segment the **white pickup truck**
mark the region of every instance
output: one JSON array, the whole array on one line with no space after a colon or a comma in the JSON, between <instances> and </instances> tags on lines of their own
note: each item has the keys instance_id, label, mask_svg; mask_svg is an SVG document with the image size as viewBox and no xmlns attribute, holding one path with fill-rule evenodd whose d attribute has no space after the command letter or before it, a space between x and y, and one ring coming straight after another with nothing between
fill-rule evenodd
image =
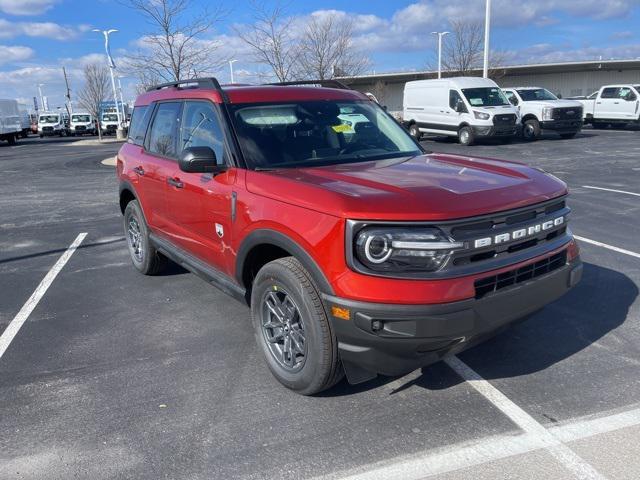
<instances>
[{"instance_id":1,"label":"white pickup truck","mask_svg":"<svg viewBox=\"0 0 640 480\"><path fill-rule=\"evenodd\" d=\"M582 129L583 121L583 107L581 103L575 100L563 100L559 99L547 89L538 87L517 87L515 88L503 88L503 92L511 104L515 106L519 111L522 127L522 137L527 140L535 140L540 136L543 130L554 130L563 138L572 138Z\"/></svg>"},{"instance_id":2,"label":"white pickup truck","mask_svg":"<svg viewBox=\"0 0 640 480\"><path fill-rule=\"evenodd\" d=\"M21 134L22 130L20 119L20 115L17 101L9 99L0 99L0 141L6 141L11 145L13 145Z\"/></svg>"},{"instance_id":3,"label":"white pickup truck","mask_svg":"<svg viewBox=\"0 0 640 480\"><path fill-rule=\"evenodd\" d=\"M623 85L609 85L601 87L599 91L593 93L585 99L577 100L582 103L584 107L584 119L585 123L591 123L596 128L605 127L609 125L620 128L631 122L640 122L640 85L625 84Z\"/></svg>"}]
</instances>

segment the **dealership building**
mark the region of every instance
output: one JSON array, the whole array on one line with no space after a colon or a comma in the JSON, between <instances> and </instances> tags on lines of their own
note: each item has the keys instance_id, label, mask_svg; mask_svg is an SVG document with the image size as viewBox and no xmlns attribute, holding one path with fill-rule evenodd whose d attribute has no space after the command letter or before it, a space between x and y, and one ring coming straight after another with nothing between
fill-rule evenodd
<instances>
[{"instance_id":1,"label":"dealership building","mask_svg":"<svg viewBox=\"0 0 640 480\"><path fill-rule=\"evenodd\" d=\"M613 84L640 84L640 60L601 60L591 61L505 66L498 69L493 69L491 75L501 87L533 86L544 87L562 97L585 96L599 89L602 85ZM353 77L341 77L340 81L359 91L374 93L381 104L386 106L390 112L402 111L403 91L406 82L415 80L432 79L437 77L437 71L414 71L409 72L370 74ZM483 71L477 70L472 74L480 76ZM443 76L447 77L447 72L443 72Z\"/></svg>"}]
</instances>

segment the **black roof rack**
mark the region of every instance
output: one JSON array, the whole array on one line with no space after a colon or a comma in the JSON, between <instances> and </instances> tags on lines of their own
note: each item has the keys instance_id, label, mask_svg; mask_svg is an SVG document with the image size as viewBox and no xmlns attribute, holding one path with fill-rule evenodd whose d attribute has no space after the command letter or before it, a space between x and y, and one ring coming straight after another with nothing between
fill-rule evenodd
<instances>
[{"instance_id":1,"label":"black roof rack","mask_svg":"<svg viewBox=\"0 0 640 480\"><path fill-rule=\"evenodd\" d=\"M321 87L342 89L347 90L351 90L351 88L346 85L338 80L330 79L324 80L308 80L292 81L282 82L268 83L265 85L284 86L307 85L320 85Z\"/></svg>"},{"instance_id":2,"label":"black roof rack","mask_svg":"<svg viewBox=\"0 0 640 480\"><path fill-rule=\"evenodd\" d=\"M160 84L147 88L147 92L158 90L165 88L174 87L179 88L181 85L196 84L198 88L208 88L213 89L219 92L224 102L228 102L228 98L217 79L214 77L207 77L205 78L198 78L181 80Z\"/></svg>"}]
</instances>

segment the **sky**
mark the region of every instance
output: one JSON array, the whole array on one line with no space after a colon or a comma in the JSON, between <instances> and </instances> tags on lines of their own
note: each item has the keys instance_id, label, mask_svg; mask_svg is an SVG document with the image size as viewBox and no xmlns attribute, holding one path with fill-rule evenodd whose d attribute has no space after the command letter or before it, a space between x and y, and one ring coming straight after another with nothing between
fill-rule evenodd
<instances>
[{"instance_id":1,"label":"sky","mask_svg":"<svg viewBox=\"0 0 640 480\"><path fill-rule=\"evenodd\" d=\"M118 2L107 0L0 0L0 98L16 98L32 104L39 83L52 108L64 103L63 65L67 68L73 97L82 88L82 68L86 63L105 62L103 36L91 29L119 29L111 38L111 47L117 64L150 30L148 24L122 0ZM492 0L491 48L505 52L508 64L518 64L603 59L640 59L640 0ZM302 1L288 3L288 14L303 19L312 15L333 15L353 18L355 27L354 46L371 59L370 73L422 70L433 67L436 47L435 37L429 32L447 30L451 19L484 19L485 0L398 0ZM236 82L251 82L260 67L251 63L249 52L234 28L252 22L251 0L226 0L217 2L191 0L194 13L203 5L221 5L225 17L202 39L216 42L220 47L215 51L221 60L235 59ZM120 71L126 100L133 100L135 80ZM221 82L229 82L229 70L226 65L217 75ZM261 4L272 5L272 0L262 0Z\"/></svg>"}]
</instances>

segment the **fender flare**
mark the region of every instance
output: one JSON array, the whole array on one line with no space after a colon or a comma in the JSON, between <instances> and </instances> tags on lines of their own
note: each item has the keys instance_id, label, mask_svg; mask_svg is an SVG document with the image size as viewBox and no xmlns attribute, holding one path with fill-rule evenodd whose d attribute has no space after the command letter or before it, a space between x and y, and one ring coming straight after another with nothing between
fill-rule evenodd
<instances>
[{"instance_id":1,"label":"fender flare","mask_svg":"<svg viewBox=\"0 0 640 480\"><path fill-rule=\"evenodd\" d=\"M148 225L147 217L142 204L141 203L138 195L135 189L131 183L127 180L120 180L119 186L118 203L120 206L120 199L122 195L122 192L126 190L131 192L131 193L140 206L140 209L143 215L145 223ZM124 211L121 212L124 213Z\"/></svg>"},{"instance_id":2,"label":"fender flare","mask_svg":"<svg viewBox=\"0 0 640 480\"><path fill-rule=\"evenodd\" d=\"M255 247L262 244L268 244L276 246L285 250L297 259L304 266L320 289L322 293L333 295L333 289L327 279L323 272L316 262L307 251L296 242L289 237L275 230L269 229L256 229L249 234L242 242L237 252L235 274L237 282L241 285L244 285L243 274L246 259L250 251Z\"/></svg>"}]
</instances>

